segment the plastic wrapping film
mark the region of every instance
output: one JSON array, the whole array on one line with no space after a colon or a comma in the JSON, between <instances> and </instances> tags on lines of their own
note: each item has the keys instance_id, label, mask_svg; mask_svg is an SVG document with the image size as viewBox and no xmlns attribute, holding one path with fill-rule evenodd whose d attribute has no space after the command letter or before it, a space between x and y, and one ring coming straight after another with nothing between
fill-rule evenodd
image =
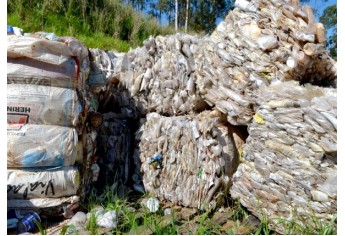
<instances>
[{"instance_id":1,"label":"plastic wrapping film","mask_svg":"<svg viewBox=\"0 0 345 236\"><path fill-rule=\"evenodd\" d=\"M161 200L167 200L180 205L205 209L216 204L224 195L223 191L227 192L231 184L230 178L237 167L238 163L238 154L232 137L227 127L223 125L219 122L218 117L212 117L211 112L204 112L194 116L163 117L156 113L151 113L147 115L147 119L138 132L135 138L140 139L139 150L144 187L146 191L153 194Z\"/></svg>"},{"instance_id":2,"label":"plastic wrapping film","mask_svg":"<svg viewBox=\"0 0 345 236\"><path fill-rule=\"evenodd\" d=\"M289 82L275 82L260 91L259 107L254 117L254 121L249 127L249 135L243 150L243 159L233 177L233 185L230 190L232 197L240 200L241 204L258 217L262 219L266 216L275 231L284 234L284 226L278 219L292 220L301 225L309 224L310 227L317 227L314 223L314 217L321 222L331 221L333 216L337 211L337 96L336 89L318 87L308 84L301 86L295 81Z\"/></svg>"},{"instance_id":3,"label":"plastic wrapping film","mask_svg":"<svg viewBox=\"0 0 345 236\"><path fill-rule=\"evenodd\" d=\"M36 60L52 64L59 65L69 60L69 58L75 57L80 61L88 56L88 49L83 45L79 41L72 37L57 37L56 40L49 40L44 37L43 33L37 33L23 36L9 35L7 37L7 58L13 58L28 57Z\"/></svg>"},{"instance_id":4,"label":"plastic wrapping film","mask_svg":"<svg viewBox=\"0 0 345 236\"><path fill-rule=\"evenodd\" d=\"M81 111L81 105L78 98L77 93L75 90L63 88L39 85L25 84L7 84L7 124L45 124L52 125L77 126L79 121L79 115Z\"/></svg>"},{"instance_id":5,"label":"plastic wrapping film","mask_svg":"<svg viewBox=\"0 0 345 236\"><path fill-rule=\"evenodd\" d=\"M7 200L7 208L16 209L28 209L36 211L43 208L47 208L56 207L65 204L76 203L80 200L78 196L72 196L70 197L50 198L43 198L25 199L27 200L21 199L13 199Z\"/></svg>"},{"instance_id":6,"label":"plastic wrapping film","mask_svg":"<svg viewBox=\"0 0 345 236\"><path fill-rule=\"evenodd\" d=\"M24 36L7 35L8 83L26 83L69 88L85 88L85 82L88 77L90 68L89 56L89 50L79 41L72 37L59 37L55 35L43 32L39 32L31 34L26 33Z\"/></svg>"},{"instance_id":7,"label":"plastic wrapping film","mask_svg":"<svg viewBox=\"0 0 345 236\"><path fill-rule=\"evenodd\" d=\"M23 125L19 124L7 125L7 167L34 167L65 166L69 166L74 164L76 158L78 137L76 130L68 127L51 125L35 125L29 124Z\"/></svg>"},{"instance_id":8,"label":"plastic wrapping film","mask_svg":"<svg viewBox=\"0 0 345 236\"><path fill-rule=\"evenodd\" d=\"M73 216L73 212L79 205L80 197L75 195L70 197L50 198L46 198L24 199L7 199L7 218L14 218L21 219L25 213L30 212L36 212L41 218L45 218L45 220L54 219L60 216L64 216L66 218L70 218Z\"/></svg>"},{"instance_id":9,"label":"plastic wrapping film","mask_svg":"<svg viewBox=\"0 0 345 236\"><path fill-rule=\"evenodd\" d=\"M80 182L80 177L78 169L69 166L69 167L46 169L27 169L23 170L7 169L7 199L25 199L48 198L55 198L66 197L76 195L79 188Z\"/></svg>"}]
</instances>

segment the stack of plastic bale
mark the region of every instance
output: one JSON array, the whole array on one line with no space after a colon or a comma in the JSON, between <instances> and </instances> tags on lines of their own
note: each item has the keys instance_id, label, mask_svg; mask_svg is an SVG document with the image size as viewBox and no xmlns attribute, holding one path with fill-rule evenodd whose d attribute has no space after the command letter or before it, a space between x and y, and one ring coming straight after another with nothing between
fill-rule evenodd
<instances>
[{"instance_id":1,"label":"stack of plastic bale","mask_svg":"<svg viewBox=\"0 0 345 236\"><path fill-rule=\"evenodd\" d=\"M259 106L254 117L254 121L249 127L249 135L243 150L243 159L233 177L233 185L231 189L231 196L239 200L248 210L261 219L268 219L272 228L277 232L284 234L289 232L285 231L292 227L291 222L301 226L306 225L317 233L320 226L332 221L337 212L337 89L319 87L308 84L301 86L295 81L288 82L274 82L269 87L260 89Z\"/></svg>"},{"instance_id":2,"label":"stack of plastic bale","mask_svg":"<svg viewBox=\"0 0 345 236\"><path fill-rule=\"evenodd\" d=\"M38 32L33 34L24 34L24 36L8 35L7 40L7 173L7 209L18 209L24 211L34 210L42 216L46 215L71 217L73 210L78 206L83 190L80 174L87 175L84 155L79 162L79 168L76 163L78 152L78 134L82 134L84 124L83 111L85 103L82 96L85 80L88 74L88 50L77 40L71 37L58 37L51 33Z\"/></svg>"},{"instance_id":3,"label":"stack of plastic bale","mask_svg":"<svg viewBox=\"0 0 345 236\"><path fill-rule=\"evenodd\" d=\"M315 21L311 6L300 6L299 0L293 1L272 0L264 1L254 0L250 1L238 0L235 3L235 9L229 12L225 20L220 23L210 37L211 41L215 43L213 57L209 66L211 75L216 81L208 91L205 98L209 105L227 115L230 123L234 125L246 125L250 123L256 106L257 90L263 85L267 85L275 80L287 81L292 80L324 86L336 86L336 63L328 54L325 47L326 40L325 35L325 30L322 24Z\"/></svg>"},{"instance_id":4,"label":"stack of plastic bale","mask_svg":"<svg viewBox=\"0 0 345 236\"><path fill-rule=\"evenodd\" d=\"M210 86L214 78L205 76L203 70L204 61L212 57L204 58L205 50L212 50L214 44L210 41L199 37L182 34L177 34L171 36L150 38L144 42L144 46L131 50L126 54L118 54L111 52L107 52L97 49L90 50L94 56L95 68L108 73L107 84L103 93L100 102L103 111L109 111L109 106L116 113L124 118L142 118L141 125L145 122L145 116L150 112L156 112L160 114L168 116L183 115L204 110L208 105L204 102L202 96ZM139 147L140 141L140 137L136 137L134 145L134 152L130 161L133 170L130 174L133 182L132 186L135 191L142 192L144 191L143 175L146 175L146 170L141 168L142 164L140 158L141 151ZM224 188L216 188L217 191L225 188L229 188L230 184L224 184ZM171 176L162 176L162 182ZM206 193L200 193L200 197L204 197L208 190L204 190ZM231 158L237 158L236 154L231 153ZM215 200L212 195L208 201ZM169 117L162 117L162 119L169 119ZM137 132L137 136L140 136L140 132ZM200 202L198 207L201 207Z\"/></svg>"},{"instance_id":5,"label":"stack of plastic bale","mask_svg":"<svg viewBox=\"0 0 345 236\"><path fill-rule=\"evenodd\" d=\"M161 116L156 113L149 113L146 118L146 122L139 128L136 137L140 141L139 146L139 152L141 163L141 170L144 174L143 181L146 191L152 193L162 201L166 200L183 206L204 209L221 204L221 200L227 193L231 184L230 178L235 171L238 165L238 154L232 137L228 127L221 123L214 112L206 111L196 115L177 116L167 117Z\"/></svg>"},{"instance_id":6,"label":"stack of plastic bale","mask_svg":"<svg viewBox=\"0 0 345 236\"><path fill-rule=\"evenodd\" d=\"M336 62L329 57L325 47L325 31L322 24L315 21L311 7L305 6L301 7L298 1L269 0L265 1L253 1L237 0L234 9L210 36L200 37L183 34L164 36L151 37L144 42L144 46L131 50L127 53L116 56L98 50L95 54L99 55L98 67L109 72L109 76L104 92L100 93L101 108L106 110L113 106L116 113L121 114L123 118L142 118L140 126L145 127L145 116L153 112L162 115L161 119L175 119L175 115L195 117L203 110L214 110L214 114L224 122L224 115L230 125L226 124L230 129L230 137L235 139L236 148L240 151L247 134L242 130L252 122L255 112L261 104L257 103L260 98L259 89L277 81L284 81L295 80L302 84L309 83L316 85L336 87ZM142 132L136 132L136 146L134 150L133 161L137 168L143 162L140 144ZM148 174L149 168L143 166L142 171L144 177ZM144 181L145 188L152 189L149 183ZM164 198L156 190L157 197ZM166 181L164 176L159 181Z\"/></svg>"},{"instance_id":7,"label":"stack of plastic bale","mask_svg":"<svg viewBox=\"0 0 345 236\"><path fill-rule=\"evenodd\" d=\"M228 121L233 125L248 125L252 120L256 106L257 90L263 85L267 85L276 80L297 80L303 83L326 86L336 86L336 63L328 54L325 47L325 30L322 24L315 21L311 6L300 6L298 1L288 2L280 0L274 1L250 1L240 0L235 2L236 8L228 14L225 20L219 24L215 31L209 36L201 37L178 33L174 35L151 37L144 42L144 46L133 49L116 60L116 65L109 66L112 58L100 61L104 68L113 69L116 75L106 90L106 101L110 98L118 103L119 108L122 114L137 118L151 112L156 112L165 116L182 115L192 112L198 112L210 107L227 115Z\"/></svg>"}]
</instances>

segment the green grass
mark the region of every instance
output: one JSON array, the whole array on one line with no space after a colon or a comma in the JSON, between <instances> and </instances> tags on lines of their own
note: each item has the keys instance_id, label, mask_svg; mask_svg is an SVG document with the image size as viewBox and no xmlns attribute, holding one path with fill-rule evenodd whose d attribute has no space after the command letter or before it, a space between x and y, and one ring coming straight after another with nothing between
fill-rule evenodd
<instances>
[{"instance_id":1,"label":"green grass","mask_svg":"<svg viewBox=\"0 0 345 236\"><path fill-rule=\"evenodd\" d=\"M135 12L132 7L124 4L119 0L109 0L89 2L85 0L12 0L7 2L7 24L21 28L24 32L31 33L41 31L54 33L59 36L71 36L76 38L90 48L100 48L106 50L114 50L120 52L127 52L130 47L134 48L142 45L143 41L150 36L165 35L174 33L174 28L167 26L161 26L154 18Z\"/></svg>"},{"instance_id":2,"label":"green grass","mask_svg":"<svg viewBox=\"0 0 345 236\"><path fill-rule=\"evenodd\" d=\"M88 232L90 232L91 235L97 235L98 233L99 226L97 225L96 220L97 219L96 215L92 212L90 214L90 218L88 219L86 223L86 227L85 227Z\"/></svg>"},{"instance_id":3,"label":"green grass","mask_svg":"<svg viewBox=\"0 0 345 236\"><path fill-rule=\"evenodd\" d=\"M283 226L284 230L284 234L291 234L298 235L296 234L309 235L336 235L337 233L337 214L334 214L332 220L327 222L323 222L319 219L314 216L311 217L311 219L302 221L303 223L304 224L298 223L294 218L293 220L281 219L274 219L276 220L274 221ZM298 216L295 218L298 219ZM302 220L304 219L299 219Z\"/></svg>"},{"instance_id":4,"label":"green grass","mask_svg":"<svg viewBox=\"0 0 345 236\"><path fill-rule=\"evenodd\" d=\"M46 235L47 233L45 229L44 230L40 222L35 219L33 219L34 222L37 227L38 228L41 235Z\"/></svg>"},{"instance_id":5,"label":"green grass","mask_svg":"<svg viewBox=\"0 0 345 236\"><path fill-rule=\"evenodd\" d=\"M101 199L93 194L89 195L86 207L87 212L91 212L91 216L87 222L86 229L91 235L98 234L100 229L96 222L96 215L93 209L97 206L101 206L107 211L115 210L118 216L118 226L109 233L115 235L134 234L175 235L184 234L203 235L238 234L242 231L238 231L241 227L245 229L248 234L255 235L267 235L278 234L270 227L273 222L282 226L284 230L284 234L293 235L332 235L337 234L336 228L337 226L337 217L335 213L332 221L325 223L314 216L311 217L311 223L302 224L298 222L306 222L296 216L295 220L279 219L272 219L267 216L264 211L261 211L260 222L256 228L245 223L250 214L240 203L238 200L234 200L227 196L223 205L227 210L227 214L229 214L228 221L234 222L234 227L223 230L221 225L214 222L212 218L214 213L218 211L219 207L210 208L207 210L197 210L196 215L191 219L187 219L183 220L177 216L177 212L173 210L171 216L164 216L164 210L160 207L156 213L151 213L148 208L142 205L141 201L153 196L149 194L133 197L130 202L127 198L121 198L114 194L108 186Z\"/></svg>"},{"instance_id":6,"label":"green grass","mask_svg":"<svg viewBox=\"0 0 345 236\"><path fill-rule=\"evenodd\" d=\"M78 234L78 232L75 226L73 225L67 225L63 226L63 227L60 232L59 235L66 235L69 229L71 232L71 234L76 235Z\"/></svg>"},{"instance_id":7,"label":"green grass","mask_svg":"<svg viewBox=\"0 0 345 236\"><path fill-rule=\"evenodd\" d=\"M78 35L75 37L79 40L89 48L97 48L106 49L111 51L126 52L130 49L131 45L127 42L119 39L104 35L103 33L96 33L93 35Z\"/></svg>"}]
</instances>

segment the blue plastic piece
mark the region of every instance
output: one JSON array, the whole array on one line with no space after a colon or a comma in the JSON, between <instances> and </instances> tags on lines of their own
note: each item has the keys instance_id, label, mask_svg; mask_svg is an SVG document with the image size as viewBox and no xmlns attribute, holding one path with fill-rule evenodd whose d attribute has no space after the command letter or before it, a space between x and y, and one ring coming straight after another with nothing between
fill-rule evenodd
<instances>
[{"instance_id":1,"label":"blue plastic piece","mask_svg":"<svg viewBox=\"0 0 345 236\"><path fill-rule=\"evenodd\" d=\"M40 151L35 150L37 151L27 150L29 151L24 152L23 160L21 161L21 165L25 167L30 167L49 166L63 166L63 162L64 162L63 158L61 155L55 156L50 155L45 151L44 150Z\"/></svg>"},{"instance_id":2,"label":"blue plastic piece","mask_svg":"<svg viewBox=\"0 0 345 236\"><path fill-rule=\"evenodd\" d=\"M45 35L45 39L46 38L53 41L56 41L60 38L58 36L53 33L48 33Z\"/></svg>"},{"instance_id":3,"label":"blue plastic piece","mask_svg":"<svg viewBox=\"0 0 345 236\"><path fill-rule=\"evenodd\" d=\"M149 163L157 162L161 160L162 159L162 155L159 153L157 154L150 159Z\"/></svg>"},{"instance_id":4,"label":"blue plastic piece","mask_svg":"<svg viewBox=\"0 0 345 236\"><path fill-rule=\"evenodd\" d=\"M14 34L14 31L12 26L8 25L7 26L7 34Z\"/></svg>"}]
</instances>

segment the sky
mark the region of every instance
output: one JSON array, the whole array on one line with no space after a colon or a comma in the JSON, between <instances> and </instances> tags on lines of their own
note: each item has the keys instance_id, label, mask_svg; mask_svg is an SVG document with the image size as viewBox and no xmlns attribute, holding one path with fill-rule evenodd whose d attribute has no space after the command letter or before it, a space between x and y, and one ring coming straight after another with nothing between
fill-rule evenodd
<instances>
[{"instance_id":1,"label":"sky","mask_svg":"<svg viewBox=\"0 0 345 236\"><path fill-rule=\"evenodd\" d=\"M311 0L307 3L302 4L305 5L309 5L315 9L317 10L313 13L315 14L317 18L321 15L324 9L328 6L336 4L338 2L335 0L326 0L328 1L320 0Z\"/></svg>"},{"instance_id":2,"label":"sky","mask_svg":"<svg viewBox=\"0 0 345 236\"><path fill-rule=\"evenodd\" d=\"M0 63L3 76L3 83L0 87L0 107L3 109L0 114L0 123L2 124L0 127L1 148L0 149L2 154L3 164L1 165L2 171L0 171L1 179L3 185L0 189L0 195L1 197L0 204L3 214L0 214L0 222L5 226L0 228L1 235L6 235L7 233L5 225L6 219L6 214L4 214L6 210L6 198L7 194L5 186L4 186L7 180L6 162L5 160L7 155L6 152L7 147L6 144L7 135L6 126L6 90L6 59L7 61L6 52L6 40L5 31L3 31L2 43L0 45L1 55L2 55ZM345 210L344 195L344 186L341 181L344 177L344 149L345 145L344 134L344 126L345 122L341 122L345 120L344 109L341 105L338 110L338 131L338 154L339 158L338 169L338 177L340 184L338 184L338 199L339 197L338 206L338 235L345 235L345 219L344 214ZM344 70L342 66L345 62L344 53L344 43L345 27L338 27L338 43L338 64L340 64L338 71L338 88L342 91L344 88ZM322 3L322 0L310 0L309 5L322 11L327 6L336 3L336 0L330 0L326 3ZM0 24L1 24L0 28L5 29L6 25L6 2L4 1L0 1L0 11L1 17ZM338 1L338 12L344 12L345 8L345 1ZM344 101L344 94L340 92L338 97L338 101ZM344 14L339 15L339 22L344 22Z\"/></svg>"},{"instance_id":3,"label":"sky","mask_svg":"<svg viewBox=\"0 0 345 236\"><path fill-rule=\"evenodd\" d=\"M315 15L317 21L319 21L319 19L322 15L323 11L329 6L336 4L337 4L337 1L335 0L326 0L328 1L320 0L310 0L309 3L302 4L305 5L309 5L315 9L314 11L314 15ZM326 35L328 38L331 34L332 36L332 29L328 30L327 31Z\"/></svg>"},{"instance_id":4,"label":"sky","mask_svg":"<svg viewBox=\"0 0 345 236\"><path fill-rule=\"evenodd\" d=\"M337 3L337 0L308 0L310 1L302 4L300 5L309 5L315 9L314 14L318 20L325 8L331 5L333 5ZM163 25L168 23L167 18L163 16L162 18L162 22L161 22ZM219 23L224 19L219 19L218 18L217 23Z\"/></svg>"}]
</instances>

